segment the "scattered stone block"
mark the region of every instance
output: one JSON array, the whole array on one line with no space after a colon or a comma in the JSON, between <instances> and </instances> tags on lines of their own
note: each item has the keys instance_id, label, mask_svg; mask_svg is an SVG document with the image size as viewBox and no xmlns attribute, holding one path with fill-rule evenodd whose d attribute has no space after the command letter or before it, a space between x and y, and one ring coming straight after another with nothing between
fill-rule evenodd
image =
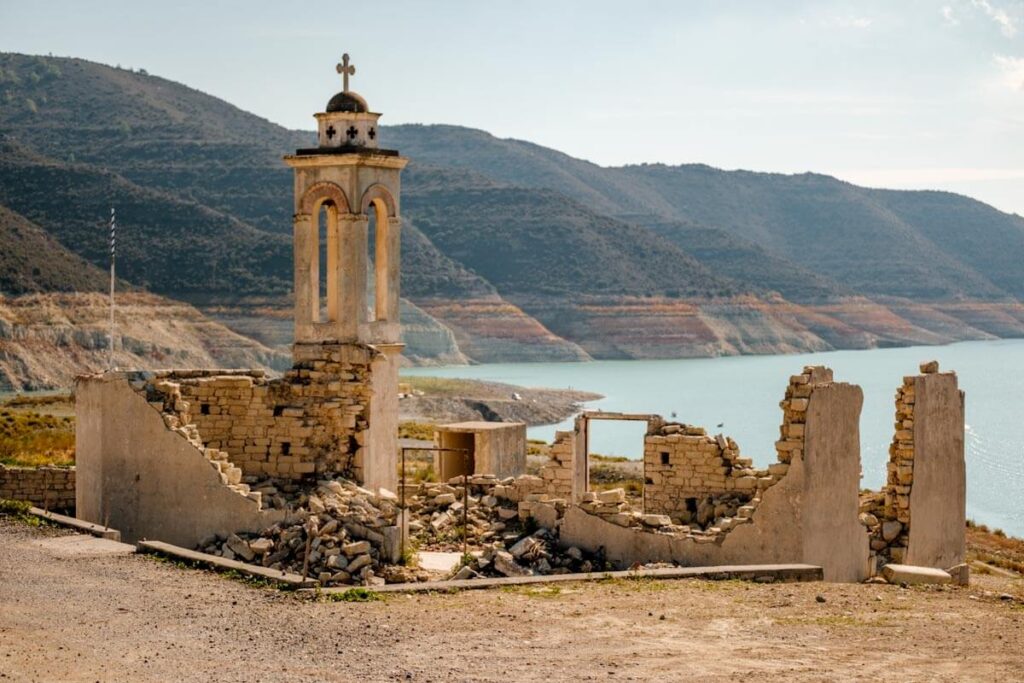
<instances>
[{"instance_id":1,"label":"scattered stone block","mask_svg":"<svg viewBox=\"0 0 1024 683\"><path fill-rule=\"evenodd\" d=\"M228 538L225 544L227 548L236 556L247 562L253 561L255 554L248 543L237 535L232 533Z\"/></svg>"},{"instance_id":2,"label":"scattered stone block","mask_svg":"<svg viewBox=\"0 0 1024 683\"><path fill-rule=\"evenodd\" d=\"M505 576L513 577L514 576L527 576L531 574L530 570L518 564L510 553L506 551L497 551L493 558L495 570Z\"/></svg>"},{"instance_id":3,"label":"scattered stone block","mask_svg":"<svg viewBox=\"0 0 1024 683\"><path fill-rule=\"evenodd\" d=\"M883 577L891 584L904 584L908 585L925 584L947 584L952 582L952 576L944 570L917 566L897 564L888 564L883 567L882 572Z\"/></svg>"},{"instance_id":4,"label":"scattered stone block","mask_svg":"<svg viewBox=\"0 0 1024 683\"><path fill-rule=\"evenodd\" d=\"M346 556L351 557L368 553L370 550L370 543L366 540L349 543L342 546L342 551Z\"/></svg>"}]
</instances>

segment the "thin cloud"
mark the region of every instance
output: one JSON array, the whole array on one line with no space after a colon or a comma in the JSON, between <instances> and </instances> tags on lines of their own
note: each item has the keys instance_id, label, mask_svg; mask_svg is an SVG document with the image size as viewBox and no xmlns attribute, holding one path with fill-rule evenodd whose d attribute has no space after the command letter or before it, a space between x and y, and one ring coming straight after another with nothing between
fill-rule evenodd
<instances>
[{"instance_id":1,"label":"thin cloud","mask_svg":"<svg viewBox=\"0 0 1024 683\"><path fill-rule=\"evenodd\" d=\"M999 83L1004 86L1012 90L1020 91L1024 91L1024 58L1010 56L996 55L993 60L1000 72Z\"/></svg>"},{"instance_id":2,"label":"thin cloud","mask_svg":"<svg viewBox=\"0 0 1024 683\"><path fill-rule=\"evenodd\" d=\"M944 22L947 26L957 26L961 23L956 16L952 7L947 5L940 8L940 13L943 18Z\"/></svg>"},{"instance_id":3,"label":"thin cloud","mask_svg":"<svg viewBox=\"0 0 1024 683\"><path fill-rule=\"evenodd\" d=\"M994 6L989 0L972 0L973 6L981 10L993 21L998 24L1003 35L1007 37L1013 37L1018 31L1018 20L1012 16L1003 8Z\"/></svg>"},{"instance_id":4,"label":"thin cloud","mask_svg":"<svg viewBox=\"0 0 1024 683\"><path fill-rule=\"evenodd\" d=\"M820 25L825 28L851 29L860 30L868 29L872 25L873 21L871 18L858 16L835 16L820 20Z\"/></svg>"}]
</instances>

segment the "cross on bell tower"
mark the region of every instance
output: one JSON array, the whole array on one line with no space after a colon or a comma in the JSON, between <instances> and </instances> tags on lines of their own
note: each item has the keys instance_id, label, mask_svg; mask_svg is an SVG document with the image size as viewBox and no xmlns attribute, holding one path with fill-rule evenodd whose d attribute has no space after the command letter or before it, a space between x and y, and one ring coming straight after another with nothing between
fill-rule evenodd
<instances>
[{"instance_id":1,"label":"cross on bell tower","mask_svg":"<svg viewBox=\"0 0 1024 683\"><path fill-rule=\"evenodd\" d=\"M380 487L396 490L398 368L402 349L399 316L400 220L400 172L409 162L394 150L380 149L379 114L370 111L365 99L349 89L348 77L356 72L346 53L335 69L343 76L343 90L330 99L324 112L314 114L318 122L318 145L285 157L285 161L294 171L294 352L295 360L365 354L373 357L367 440L353 464L358 478L371 488Z\"/></svg>"},{"instance_id":2,"label":"cross on bell tower","mask_svg":"<svg viewBox=\"0 0 1024 683\"><path fill-rule=\"evenodd\" d=\"M343 92L349 92L349 75L355 75L356 71L355 66L349 64L350 57L346 52L342 58L342 62L336 65L336 71L343 76Z\"/></svg>"}]
</instances>

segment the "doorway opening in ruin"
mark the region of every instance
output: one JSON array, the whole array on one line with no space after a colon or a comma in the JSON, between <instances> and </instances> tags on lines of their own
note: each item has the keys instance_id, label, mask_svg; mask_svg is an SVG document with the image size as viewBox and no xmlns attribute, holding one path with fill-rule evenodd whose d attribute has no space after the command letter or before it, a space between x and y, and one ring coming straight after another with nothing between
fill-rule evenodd
<instances>
[{"instance_id":1,"label":"doorway opening in ruin","mask_svg":"<svg viewBox=\"0 0 1024 683\"><path fill-rule=\"evenodd\" d=\"M455 477L474 474L475 468L475 435L470 432L457 432L441 431L439 435L439 463L438 480L444 482Z\"/></svg>"},{"instance_id":2,"label":"doorway opening in ruin","mask_svg":"<svg viewBox=\"0 0 1024 683\"><path fill-rule=\"evenodd\" d=\"M593 412L582 415L577 422L577 438L583 447L578 451L578 476L578 491L597 491L621 488L625 490L627 500L633 509L644 510L644 477L645 439L652 416L633 414Z\"/></svg>"}]
</instances>

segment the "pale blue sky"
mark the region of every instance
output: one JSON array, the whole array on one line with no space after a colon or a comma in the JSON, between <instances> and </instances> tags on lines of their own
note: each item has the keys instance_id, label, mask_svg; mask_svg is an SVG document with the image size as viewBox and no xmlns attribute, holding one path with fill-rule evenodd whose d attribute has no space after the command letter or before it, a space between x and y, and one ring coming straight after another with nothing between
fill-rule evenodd
<instances>
[{"instance_id":1,"label":"pale blue sky","mask_svg":"<svg viewBox=\"0 0 1024 683\"><path fill-rule=\"evenodd\" d=\"M306 130L340 83L333 67L346 50L358 69L352 84L388 122L453 123L536 142L603 165L701 162L720 167L786 172L818 171L872 186L946 189L972 195L1002 209L1024 214L1024 0L919 0L844 2L533 1L503 2L262 2L24 1L0 0L0 50L67 55L138 68L180 81L284 125Z\"/></svg>"}]
</instances>

